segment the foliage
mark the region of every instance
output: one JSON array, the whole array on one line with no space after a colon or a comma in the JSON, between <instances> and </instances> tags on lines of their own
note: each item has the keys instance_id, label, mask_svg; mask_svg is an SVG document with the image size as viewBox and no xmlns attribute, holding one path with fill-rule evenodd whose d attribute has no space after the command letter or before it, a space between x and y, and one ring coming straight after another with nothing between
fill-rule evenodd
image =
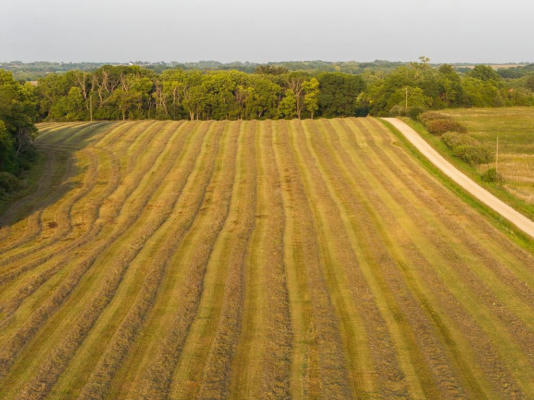
<instances>
[{"instance_id":1,"label":"foliage","mask_svg":"<svg viewBox=\"0 0 534 400\"><path fill-rule=\"evenodd\" d=\"M431 121L434 120L442 119L446 119L448 117L447 116L439 112L433 111L426 111L428 112L421 113L418 117L419 120L425 125Z\"/></svg>"},{"instance_id":2,"label":"foliage","mask_svg":"<svg viewBox=\"0 0 534 400\"><path fill-rule=\"evenodd\" d=\"M482 180L486 182L498 183L500 184L504 183L504 178L497 172L496 168L490 168L484 172L481 176Z\"/></svg>"},{"instance_id":3,"label":"foliage","mask_svg":"<svg viewBox=\"0 0 534 400\"><path fill-rule=\"evenodd\" d=\"M282 66L270 65L260 65L255 68L255 73L260 74L282 75L283 74L288 73L289 71L286 67Z\"/></svg>"},{"instance_id":4,"label":"foliage","mask_svg":"<svg viewBox=\"0 0 534 400\"><path fill-rule=\"evenodd\" d=\"M305 110L309 113L311 118L313 119L315 113L318 109L319 82L316 78L312 78L309 80L305 81L303 85L304 95L304 104Z\"/></svg>"},{"instance_id":5,"label":"foliage","mask_svg":"<svg viewBox=\"0 0 534 400\"><path fill-rule=\"evenodd\" d=\"M40 79L34 91L38 104L39 119L55 121L137 119L234 119L301 118L376 115L408 115L414 118L426 111L444 108L486 106L534 105L534 93L530 90L527 78L511 82L504 79L490 66L477 65L462 75L451 65L432 66L427 58L421 57L419 62L406 64L382 62L368 63L330 63L318 61L308 62L258 64L248 63L223 64L209 61L189 64L167 63L132 65L100 65L93 71L81 69L49 74Z\"/></svg>"},{"instance_id":6,"label":"foliage","mask_svg":"<svg viewBox=\"0 0 534 400\"><path fill-rule=\"evenodd\" d=\"M358 96L362 93L365 88L365 82L361 76L357 76L338 73L332 73L328 72L319 74L317 78L319 82L319 90L318 103L320 115L324 117L349 116L356 115L358 106Z\"/></svg>"},{"instance_id":7,"label":"foliage","mask_svg":"<svg viewBox=\"0 0 534 400\"><path fill-rule=\"evenodd\" d=\"M238 71L212 71L208 72L177 70L167 70L158 75L148 70L137 67L105 66L92 73L73 71L60 75L50 75L40 81L37 90L39 97L39 109L41 118L48 120L67 121L90 119L142 119L146 118L167 119L253 119L307 117L314 117L319 109L320 84L318 79L303 72L289 72L277 67L261 68L257 74L249 74Z\"/></svg>"},{"instance_id":8,"label":"foliage","mask_svg":"<svg viewBox=\"0 0 534 400\"><path fill-rule=\"evenodd\" d=\"M442 119L433 119L427 122L425 125L429 132L436 135L440 135L451 131L462 132L466 131L465 127L456 121L449 118L444 118Z\"/></svg>"},{"instance_id":9,"label":"foliage","mask_svg":"<svg viewBox=\"0 0 534 400\"><path fill-rule=\"evenodd\" d=\"M483 81L493 81L497 82L501 80L501 78L495 70L489 66L485 65L476 65L473 69L468 75L474 78Z\"/></svg>"},{"instance_id":10,"label":"foliage","mask_svg":"<svg viewBox=\"0 0 534 400\"><path fill-rule=\"evenodd\" d=\"M0 191L3 192L10 192L20 188L20 183L19 179L11 173L3 171L0 171Z\"/></svg>"},{"instance_id":11,"label":"foliage","mask_svg":"<svg viewBox=\"0 0 534 400\"><path fill-rule=\"evenodd\" d=\"M287 89L284 96L279 105L279 115L284 118L289 119L293 118L297 115L296 110L297 103L295 94L292 89Z\"/></svg>"},{"instance_id":12,"label":"foliage","mask_svg":"<svg viewBox=\"0 0 534 400\"><path fill-rule=\"evenodd\" d=\"M24 85L14 80L10 72L0 70L0 171L8 172L14 175L19 175L24 169L28 168L31 162L35 157L35 150L33 146L33 140L36 130L33 123L37 117L35 100L32 85ZM15 188L11 184L2 186L5 191Z\"/></svg>"},{"instance_id":13,"label":"foliage","mask_svg":"<svg viewBox=\"0 0 534 400\"><path fill-rule=\"evenodd\" d=\"M444 143L449 147L455 156L472 165L479 164L486 164L493 161L493 154L487 147L483 145L477 140L468 134L455 132L446 132L441 138Z\"/></svg>"}]
</instances>

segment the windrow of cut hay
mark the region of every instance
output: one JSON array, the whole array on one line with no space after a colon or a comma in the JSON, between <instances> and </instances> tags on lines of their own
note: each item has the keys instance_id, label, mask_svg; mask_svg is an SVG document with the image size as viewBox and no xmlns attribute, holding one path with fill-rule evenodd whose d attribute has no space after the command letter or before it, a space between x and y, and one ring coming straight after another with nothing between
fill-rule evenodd
<instances>
[{"instance_id":1,"label":"windrow of cut hay","mask_svg":"<svg viewBox=\"0 0 534 400\"><path fill-rule=\"evenodd\" d=\"M141 282L135 285L137 292L131 299L128 304L122 304L121 309L127 312L104 351L80 394L79 398L84 399L104 398L112 380L122 361L135 341L148 313L153 306L156 295L169 265L168 261L184 232L192 222L182 216L179 221L173 217L177 211L182 209L184 204L188 204L193 220L199 208L205 192L198 183L208 181L207 177L211 174L216 153L210 150L210 157L206 158L208 166L198 165L193 166L191 174L181 179L171 178L161 186L161 193L158 197L158 201L151 204L158 221L158 226L156 230L146 230L151 225L148 221L144 223L143 236L149 237L128 267L128 273L131 277L133 269L136 276ZM213 129L206 136L206 142L204 149L209 148L210 138L214 138L215 148L219 145L222 129ZM121 286L126 289L134 283L125 277ZM196 193L190 197L191 189L191 182L195 182ZM195 208L190 205L195 203L199 205ZM203 161L203 157L197 157L198 161Z\"/></svg>"},{"instance_id":2,"label":"windrow of cut hay","mask_svg":"<svg viewBox=\"0 0 534 400\"><path fill-rule=\"evenodd\" d=\"M129 251L122 252L124 263L116 265L120 270L124 268L120 286L110 302L95 324L70 363L71 367L77 371L76 380L68 382L69 388L78 396L78 392L85 385L84 394L91 393L95 396L103 395L109 382L120 362L135 339L139 325L143 322L145 309L151 306L150 297L157 288L157 281L161 275L156 274L157 270L151 270L152 264L150 260L154 258L153 239L166 224L179 198L185 182L189 180L195 168L195 160L209 125L205 124L192 128L180 127L174 133L172 143L154 166L155 174L148 174L152 179L147 179L145 190L155 186L155 190L147 204L139 210L143 213L122 233L99 261L98 266L113 262L114 256L125 245L131 244ZM88 362L96 366L98 373L92 373L86 366ZM121 324L109 323L116 319L117 309L121 314ZM59 381L55 390L61 393L64 382ZM125 291L129 296L122 296Z\"/></svg>"},{"instance_id":3,"label":"windrow of cut hay","mask_svg":"<svg viewBox=\"0 0 534 400\"><path fill-rule=\"evenodd\" d=\"M11 284L10 290L6 290L5 294L7 298L6 303L11 309L14 305L18 306L24 299L41 287L51 278L57 278L62 276L56 273L63 270L68 260L72 262L76 259L71 252L75 254L80 254L83 249L94 245L94 241L101 229L106 227L106 220L99 215L99 221L92 221L91 228L86 235L82 235L71 242L67 241L66 242L60 241L54 246L48 247L26 259L20 261L15 265L16 269L9 271L7 277L24 273L17 281ZM104 212L109 204L109 196L101 199L103 202L98 209L99 213ZM109 189L113 189L112 195L124 186L113 186ZM44 289L43 298L49 297L51 295ZM122 209L119 203L116 208L116 214ZM136 185L132 184L130 191L133 191ZM51 284L56 287L59 282L55 282ZM28 307L33 310L35 306ZM144 174L142 168L140 174ZM113 178L111 182L117 182ZM13 293L17 293L10 297Z\"/></svg>"},{"instance_id":4,"label":"windrow of cut hay","mask_svg":"<svg viewBox=\"0 0 534 400\"><path fill-rule=\"evenodd\" d=\"M374 398L378 399L469 398L530 399L534 394L534 256L517 245L424 169L389 130L375 119L347 118L311 121L138 121L46 124L37 142L46 156L40 160L48 169L20 201L5 210L0 238L0 398L5 399L239 399Z\"/></svg>"},{"instance_id":5,"label":"windrow of cut hay","mask_svg":"<svg viewBox=\"0 0 534 400\"><path fill-rule=\"evenodd\" d=\"M294 264L295 272L289 281L290 289L297 291L300 298L290 299L294 305L303 300L310 305L308 310L293 310L294 316L295 335L294 342L295 362L292 367L292 394L298 398L323 395L329 398L350 398L350 383L338 325L338 318L333 303L321 261L321 243L318 234L318 221L314 220L307 197L314 195L306 192L308 181L302 174L305 166L309 166L306 162L299 158L295 148L294 140L302 140L302 136L296 137L297 133L293 123L279 124L276 137L278 142L277 150L284 181L283 186L285 214L293 221L288 224L285 239L286 262Z\"/></svg>"},{"instance_id":6,"label":"windrow of cut hay","mask_svg":"<svg viewBox=\"0 0 534 400\"><path fill-rule=\"evenodd\" d=\"M126 177L122 182L125 186L128 185L132 189L125 189L132 194L128 199L138 204L129 206L130 213L126 216L120 203L116 209L118 223L112 227L107 226L102 214L100 215L102 227L99 237L85 243L79 248L74 257L67 254L59 259L55 257L50 259L38 268L48 265L49 269L43 271L44 276L37 275L36 279L44 281L56 276L59 269L68 266L68 272L63 274L63 279L53 287L53 292L47 296L45 301L25 319L20 327L15 323L8 327L8 331L15 330L15 334L2 348L2 360L12 360L10 353L18 353L32 336L47 322L49 329L55 329L57 325L48 321L58 310L63 311L56 318L57 322L65 323L69 320L63 315L68 311L78 317L80 302L76 308L61 307L76 288L79 296L92 293L77 287L87 271L95 272L93 266L102 251L106 249L113 242L113 238L119 237L129 227L134 223L156 188L149 184L150 176L146 173L158 163L153 163L166 147L167 140L162 138L141 155L139 160L146 161L139 163L138 178L133 180ZM61 346L52 345L53 351L62 351ZM62 363L50 363L56 369L60 367ZM82 327L86 327L85 321L81 321L80 331ZM79 336L77 331L71 331L74 336ZM65 343L67 335L63 335L63 340ZM103 282L99 282L99 286L105 286ZM40 346L40 351L45 351L44 347ZM143 188L147 195L143 196ZM142 195L134 195L137 191ZM113 204L108 197L107 202ZM172 130L167 133L167 139ZM41 364L40 369L46 369ZM121 218L126 223L121 223ZM94 313L95 318L99 315ZM136 208L139 212L135 213ZM84 246L87 250L83 251ZM34 354L30 351L30 355Z\"/></svg>"},{"instance_id":7,"label":"windrow of cut hay","mask_svg":"<svg viewBox=\"0 0 534 400\"><path fill-rule=\"evenodd\" d=\"M28 269L30 265L42 264L45 260L42 256L52 253L62 254L62 250L72 246L77 242L83 239L85 233L90 232L92 228L97 215L96 213L106 199L117 189L122 177L117 157L108 149L95 146L95 150L99 155L106 154L110 159L112 172L112 176L99 176L99 182L103 182L107 188L102 195L97 197L93 203L89 195L81 197L73 204L73 208L81 208L81 212L89 214L89 222L84 215L81 217L85 223L80 227L84 233L77 232L71 236L73 243L65 243L72 241L64 237L57 237L50 243L43 244L42 240L36 239L33 245L26 248L24 253L20 255L25 258L17 258L16 263L17 268L11 272L18 273ZM117 135L123 134L122 130L115 128L105 132L104 139ZM37 207L44 209L49 202L47 198L38 199ZM105 172L106 166L99 168L101 174ZM116 151L126 151L123 146ZM73 152L76 147L72 147L70 152ZM45 247L45 251L38 251ZM10 260L6 257L6 264ZM59 145L51 145L55 148ZM138 156L141 154L139 149ZM122 127L124 130L128 127ZM77 156L78 152L73 154ZM46 211L48 214L48 207Z\"/></svg>"},{"instance_id":8,"label":"windrow of cut hay","mask_svg":"<svg viewBox=\"0 0 534 400\"><path fill-rule=\"evenodd\" d=\"M267 399L290 398L290 368L292 332L289 309L289 298L283 252L285 217L282 200L280 176L274 153L273 121L260 122L255 139L255 150L257 182L256 193L255 228L250 239L245 267L246 288L243 309L243 319L240 336L232 366L232 384L230 397L236 399L246 398Z\"/></svg>"},{"instance_id":9,"label":"windrow of cut hay","mask_svg":"<svg viewBox=\"0 0 534 400\"><path fill-rule=\"evenodd\" d=\"M239 134L239 123L229 123L225 128L217 154L213 148L209 154L217 158L211 175L201 180L192 180L188 189L192 195L202 194L197 208L186 207L180 214L185 213L185 219L189 221L186 230L182 230L182 240L174 244L172 256L169 261L170 267L166 282L158 296L158 303L166 310L175 310L175 312L163 314L153 314L146 324L155 332L155 337L150 337L136 357L143 369L138 371L134 384L117 389L127 391L128 396L143 398L167 398L171 389L172 378L177 366L178 360L183 349L200 302L203 287L202 282L206 272L206 265L213 250L214 243L228 215L235 169L235 151ZM177 220L183 219L182 215L176 215ZM203 188L200 192L199 185Z\"/></svg>"}]
</instances>

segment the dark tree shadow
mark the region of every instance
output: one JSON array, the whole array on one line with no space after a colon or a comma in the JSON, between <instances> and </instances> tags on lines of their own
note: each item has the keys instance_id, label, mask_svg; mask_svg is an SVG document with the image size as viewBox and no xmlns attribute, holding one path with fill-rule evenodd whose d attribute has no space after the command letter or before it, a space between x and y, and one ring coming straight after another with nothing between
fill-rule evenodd
<instances>
[{"instance_id":1,"label":"dark tree shadow","mask_svg":"<svg viewBox=\"0 0 534 400\"><path fill-rule=\"evenodd\" d=\"M110 128L117 122L99 121L82 126L66 126L49 133L44 132L41 139L38 134L36 141L36 147L42 162L37 163L28 173L38 175L34 183L19 194L8 200L3 206L0 215L0 238L3 230L36 212L40 212L61 199L69 192L80 186L70 179L83 173L87 167L83 168L76 164L75 153L91 144L97 139L97 135ZM71 169L63 172L61 168L68 168L69 163L73 165ZM59 168L59 178L55 179L54 175L58 173ZM55 170L47 170L48 166L52 166ZM55 159L52 165L49 164L51 159Z\"/></svg>"}]
</instances>

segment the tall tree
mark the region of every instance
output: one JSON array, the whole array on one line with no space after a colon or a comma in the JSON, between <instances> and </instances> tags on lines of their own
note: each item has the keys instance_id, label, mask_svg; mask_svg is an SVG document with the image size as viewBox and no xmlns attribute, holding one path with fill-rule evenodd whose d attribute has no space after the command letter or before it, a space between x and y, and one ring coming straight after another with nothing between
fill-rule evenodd
<instances>
[{"instance_id":1,"label":"tall tree","mask_svg":"<svg viewBox=\"0 0 534 400\"><path fill-rule=\"evenodd\" d=\"M284 96L280 102L279 107L279 116L282 118L289 119L294 118L297 114L297 102L295 94L292 89L287 89Z\"/></svg>"},{"instance_id":2,"label":"tall tree","mask_svg":"<svg viewBox=\"0 0 534 400\"><path fill-rule=\"evenodd\" d=\"M319 82L316 78L312 78L309 80L305 81L303 85L304 93L304 104L305 108L309 113L312 120L315 113L318 109L319 84Z\"/></svg>"},{"instance_id":3,"label":"tall tree","mask_svg":"<svg viewBox=\"0 0 534 400\"><path fill-rule=\"evenodd\" d=\"M30 85L22 85L14 80L11 73L0 69L0 170L6 171L16 174L28 166L28 161L34 158L35 152L33 145L33 140L36 130L34 123L37 117L37 109L33 89Z\"/></svg>"}]
</instances>

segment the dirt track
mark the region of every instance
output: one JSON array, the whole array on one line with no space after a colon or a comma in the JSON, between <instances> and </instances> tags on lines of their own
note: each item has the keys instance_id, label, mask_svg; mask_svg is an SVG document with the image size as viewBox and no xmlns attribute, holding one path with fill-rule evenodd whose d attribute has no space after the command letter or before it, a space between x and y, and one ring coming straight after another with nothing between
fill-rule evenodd
<instances>
[{"instance_id":1,"label":"dirt track","mask_svg":"<svg viewBox=\"0 0 534 400\"><path fill-rule=\"evenodd\" d=\"M457 169L444 158L435 150L413 129L401 120L394 118L383 118L389 122L396 128L423 154L437 167L444 173L472 195L508 220L520 229L529 235L534 238L534 221L521 214L503 202L473 181L468 177Z\"/></svg>"}]
</instances>

